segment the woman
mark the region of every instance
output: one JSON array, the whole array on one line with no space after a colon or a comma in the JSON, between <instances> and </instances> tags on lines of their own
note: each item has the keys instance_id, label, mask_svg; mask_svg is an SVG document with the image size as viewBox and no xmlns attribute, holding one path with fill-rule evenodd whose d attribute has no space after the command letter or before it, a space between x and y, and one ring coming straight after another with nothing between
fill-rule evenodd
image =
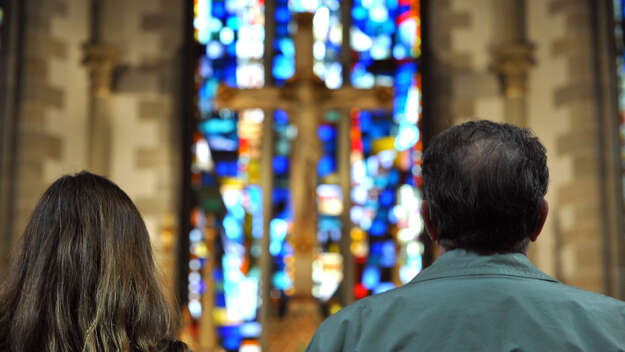
<instances>
[{"instance_id":1,"label":"woman","mask_svg":"<svg viewBox=\"0 0 625 352\"><path fill-rule=\"evenodd\" d=\"M85 172L72 176L63 176L51 185L41 198L24 232L9 274L0 292L0 351L28 351L187 351L185 344L172 339L175 329L168 305L160 289L146 227L135 205L120 188L105 178Z\"/></svg>"}]
</instances>

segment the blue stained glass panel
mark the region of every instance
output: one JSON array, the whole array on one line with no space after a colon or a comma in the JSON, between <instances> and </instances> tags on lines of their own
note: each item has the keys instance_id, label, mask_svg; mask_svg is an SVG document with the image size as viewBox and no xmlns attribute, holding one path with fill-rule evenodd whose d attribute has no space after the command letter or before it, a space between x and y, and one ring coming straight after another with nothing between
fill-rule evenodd
<instances>
[{"instance_id":1,"label":"blue stained glass panel","mask_svg":"<svg viewBox=\"0 0 625 352\"><path fill-rule=\"evenodd\" d=\"M272 18L274 30L271 56L264 53L264 0L194 0L195 39L201 50L197 63L195 78L197 128L193 138L192 183L198 203L192 214L193 231L189 234L191 258L189 265L189 311L194 319L205 313L200 302L203 294L214 294L213 318L221 347L232 351L256 343L262 330L258 320L260 270L258 263L262 233L262 193L259 186L260 125L265 117L261 110L235 111L215 108L214 100L219 83L238 88L255 88L264 86L264 60L270 60L273 84L280 87L295 75L294 12L313 12L313 71L331 90L344 86L342 70L349 70L351 84L358 88L388 86L394 89L393 111L351 111L343 116L337 112L326 112L316 132L323 145L317 168L317 251L313 271L313 295L332 312L340 308L342 300L343 263L342 250L350 250L355 260L356 298L379 293L406 282L421 270L424 247L418 238L422 228L421 219L416 214L421 201L419 186L421 149L420 12L418 0L354 0L351 14L350 43L342 43L340 0L276 0ZM272 205L269 227L269 252L271 256L270 300L283 308L293 292L294 254L290 239L292 220L290 180L290 151L297 133L285 111L272 111L274 149L270 164L273 175ZM338 183L338 121L342 118L351 119L351 209L345 209L342 191ZM344 68L339 60L342 48L349 48L353 63ZM347 226L351 240L350 249L342 249L342 232ZM205 277L210 255L214 256L211 286ZM347 212L350 220L344 224L342 215Z\"/></svg>"},{"instance_id":2,"label":"blue stained glass panel","mask_svg":"<svg viewBox=\"0 0 625 352\"><path fill-rule=\"evenodd\" d=\"M197 126L192 147L192 185L197 201L192 216L193 229L189 235L191 256L189 267L189 311L196 324L204 312L201 302L204 294L214 295L213 318L219 344L227 350L237 350L242 346L259 346L260 331L258 321L260 275L259 260L261 252L260 241L263 232L262 193L259 185L260 163L260 136L264 113L260 110L254 109L235 112L228 109L216 109L214 101L218 85L223 83L236 88L256 88L264 85L263 56L264 44L264 2L255 0L228 1L194 0L194 35L201 52L197 59L195 81ZM211 263L212 279L205 277L209 259Z\"/></svg>"},{"instance_id":3,"label":"blue stained glass panel","mask_svg":"<svg viewBox=\"0 0 625 352\"><path fill-rule=\"evenodd\" d=\"M354 87L369 88L376 86L392 86L394 91L393 111L352 111L352 169L351 250L356 262L356 270L361 280L354 288L356 298L385 291L397 284L406 283L421 270L424 246L419 237L423 230L422 220L417 216L422 198L420 187L420 170L422 147L420 124L421 116L421 78L419 70L420 48L420 10L418 1L355 0L352 10L351 47L353 56L356 60L351 70L351 80Z\"/></svg>"},{"instance_id":4,"label":"blue stained glass panel","mask_svg":"<svg viewBox=\"0 0 625 352\"><path fill-rule=\"evenodd\" d=\"M270 243L269 251L272 258L271 271L271 283L270 298L276 306L285 306L289 296L294 293L293 284L294 277L293 256L293 249L290 240L292 221L292 213L291 194L289 178L291 145L295 134L294 126L290 124L289 118L285 111L277 109L274 113L274 152L273 161L274 173L272 201L272 217L270 225Z\"/></svg>"},{"instance_id":5,"label":"blue stained glass panel","mask_svg":"<svg viewBox=\"0 0 625 352\"><path fill-rule=\"evenodd\" d=\"M276 85L281 86L295 74L295 45L293 39L296 26L293 20L293 12L310 12L314 13L313 22L313 35L314 39L313 50L314 61L313 70L318 77L331 89L338 88L342 85L342 67L340 63L340 58L342 38L340 14L340 0L299 1L277 0L274 18L275 37L273 43L274 55L272 65L272 75Z\"/></svg>"},{"instance_id":6,"label":"blue stained glass panel","mask_svg":"<svg viewBox=\"0 0 625 352\"><path fill-rule=\"evenodd\" d=\"M274 84L281 86L290 78L295 74L295 46L291 34L292 23L291 25L292 15L289 7L288 0L276 0L276 7L274 17L275 20L274 25L275 30L273 44L273 50L272 75L274 80Z\"/></svg>"}]
</instances>

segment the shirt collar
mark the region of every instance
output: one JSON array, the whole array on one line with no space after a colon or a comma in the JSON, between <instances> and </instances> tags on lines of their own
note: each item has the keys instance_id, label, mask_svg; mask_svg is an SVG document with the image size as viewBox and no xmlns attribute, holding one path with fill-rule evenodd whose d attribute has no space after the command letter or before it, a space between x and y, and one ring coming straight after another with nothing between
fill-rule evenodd
<instances>
[{"instance_id":1,"label":"shirt collar","mask_svg":"<svg viewBox=\"0 0 625 352\"><path fill-rule=\"evenodd\" d=\"M556 282L556 280L536 268L523 253L514 253L487 255L481 255L461 249L456 249L447 252L440 257L430 266L417 275L411 282L417 282L442 278L466 276L493 275L521 277Z\"/></svg>"}]
</instances>

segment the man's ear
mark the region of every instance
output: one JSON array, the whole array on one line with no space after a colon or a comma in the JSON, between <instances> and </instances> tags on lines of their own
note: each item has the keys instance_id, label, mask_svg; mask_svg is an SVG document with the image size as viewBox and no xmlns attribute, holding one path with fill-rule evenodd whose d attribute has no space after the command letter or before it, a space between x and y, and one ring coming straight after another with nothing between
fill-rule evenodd
<instances>
[{"instance_id":1,"label":"man's ear","mask_svg":"<svg viewBox=\"0 0 625 352\"><path fill-rule=\"evenodd\" d=\"M549 207L548 203L544 198L541 205L540 217L535 229L534 230L530 235L530 239L533 243L537 239L542 230L546 220L549 211Z\"/></svg>"},{"instance_id":2,"label":"man's ear","mask_svg":"<svg viewBox=\"0 0 625 352\"><path fill-rule=\"evenodd\" d=\"M420 213L424 223L428 236L431 238L432 242L436 243L438 239L438 231L432 222L430 215L430 210L428 201L422 201Z\"/></svg>"}]
</instances>

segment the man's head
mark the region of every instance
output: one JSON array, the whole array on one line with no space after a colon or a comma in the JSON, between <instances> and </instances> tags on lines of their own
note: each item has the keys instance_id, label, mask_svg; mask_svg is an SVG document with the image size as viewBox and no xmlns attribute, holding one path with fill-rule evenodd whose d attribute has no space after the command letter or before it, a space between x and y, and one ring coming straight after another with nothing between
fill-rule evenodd
<instances>
[{"instance_id":1,"label":"man's head","mask_svg":"<svg viewBox=\"0 0 625 352\"><path fill-rule=\"evenodd\" d=\"M544 199L547 189L549 173L546 164L545 148L529 130L519 128L509 124L501 124L488 121L472 121L450 128L435 138L425 152L423 161L424 201L422 212L430 236L446 249L460 248L480 253L525 252L530 240L535 240L543 225L548 209Z\"/></svg>"}]
</instances>

